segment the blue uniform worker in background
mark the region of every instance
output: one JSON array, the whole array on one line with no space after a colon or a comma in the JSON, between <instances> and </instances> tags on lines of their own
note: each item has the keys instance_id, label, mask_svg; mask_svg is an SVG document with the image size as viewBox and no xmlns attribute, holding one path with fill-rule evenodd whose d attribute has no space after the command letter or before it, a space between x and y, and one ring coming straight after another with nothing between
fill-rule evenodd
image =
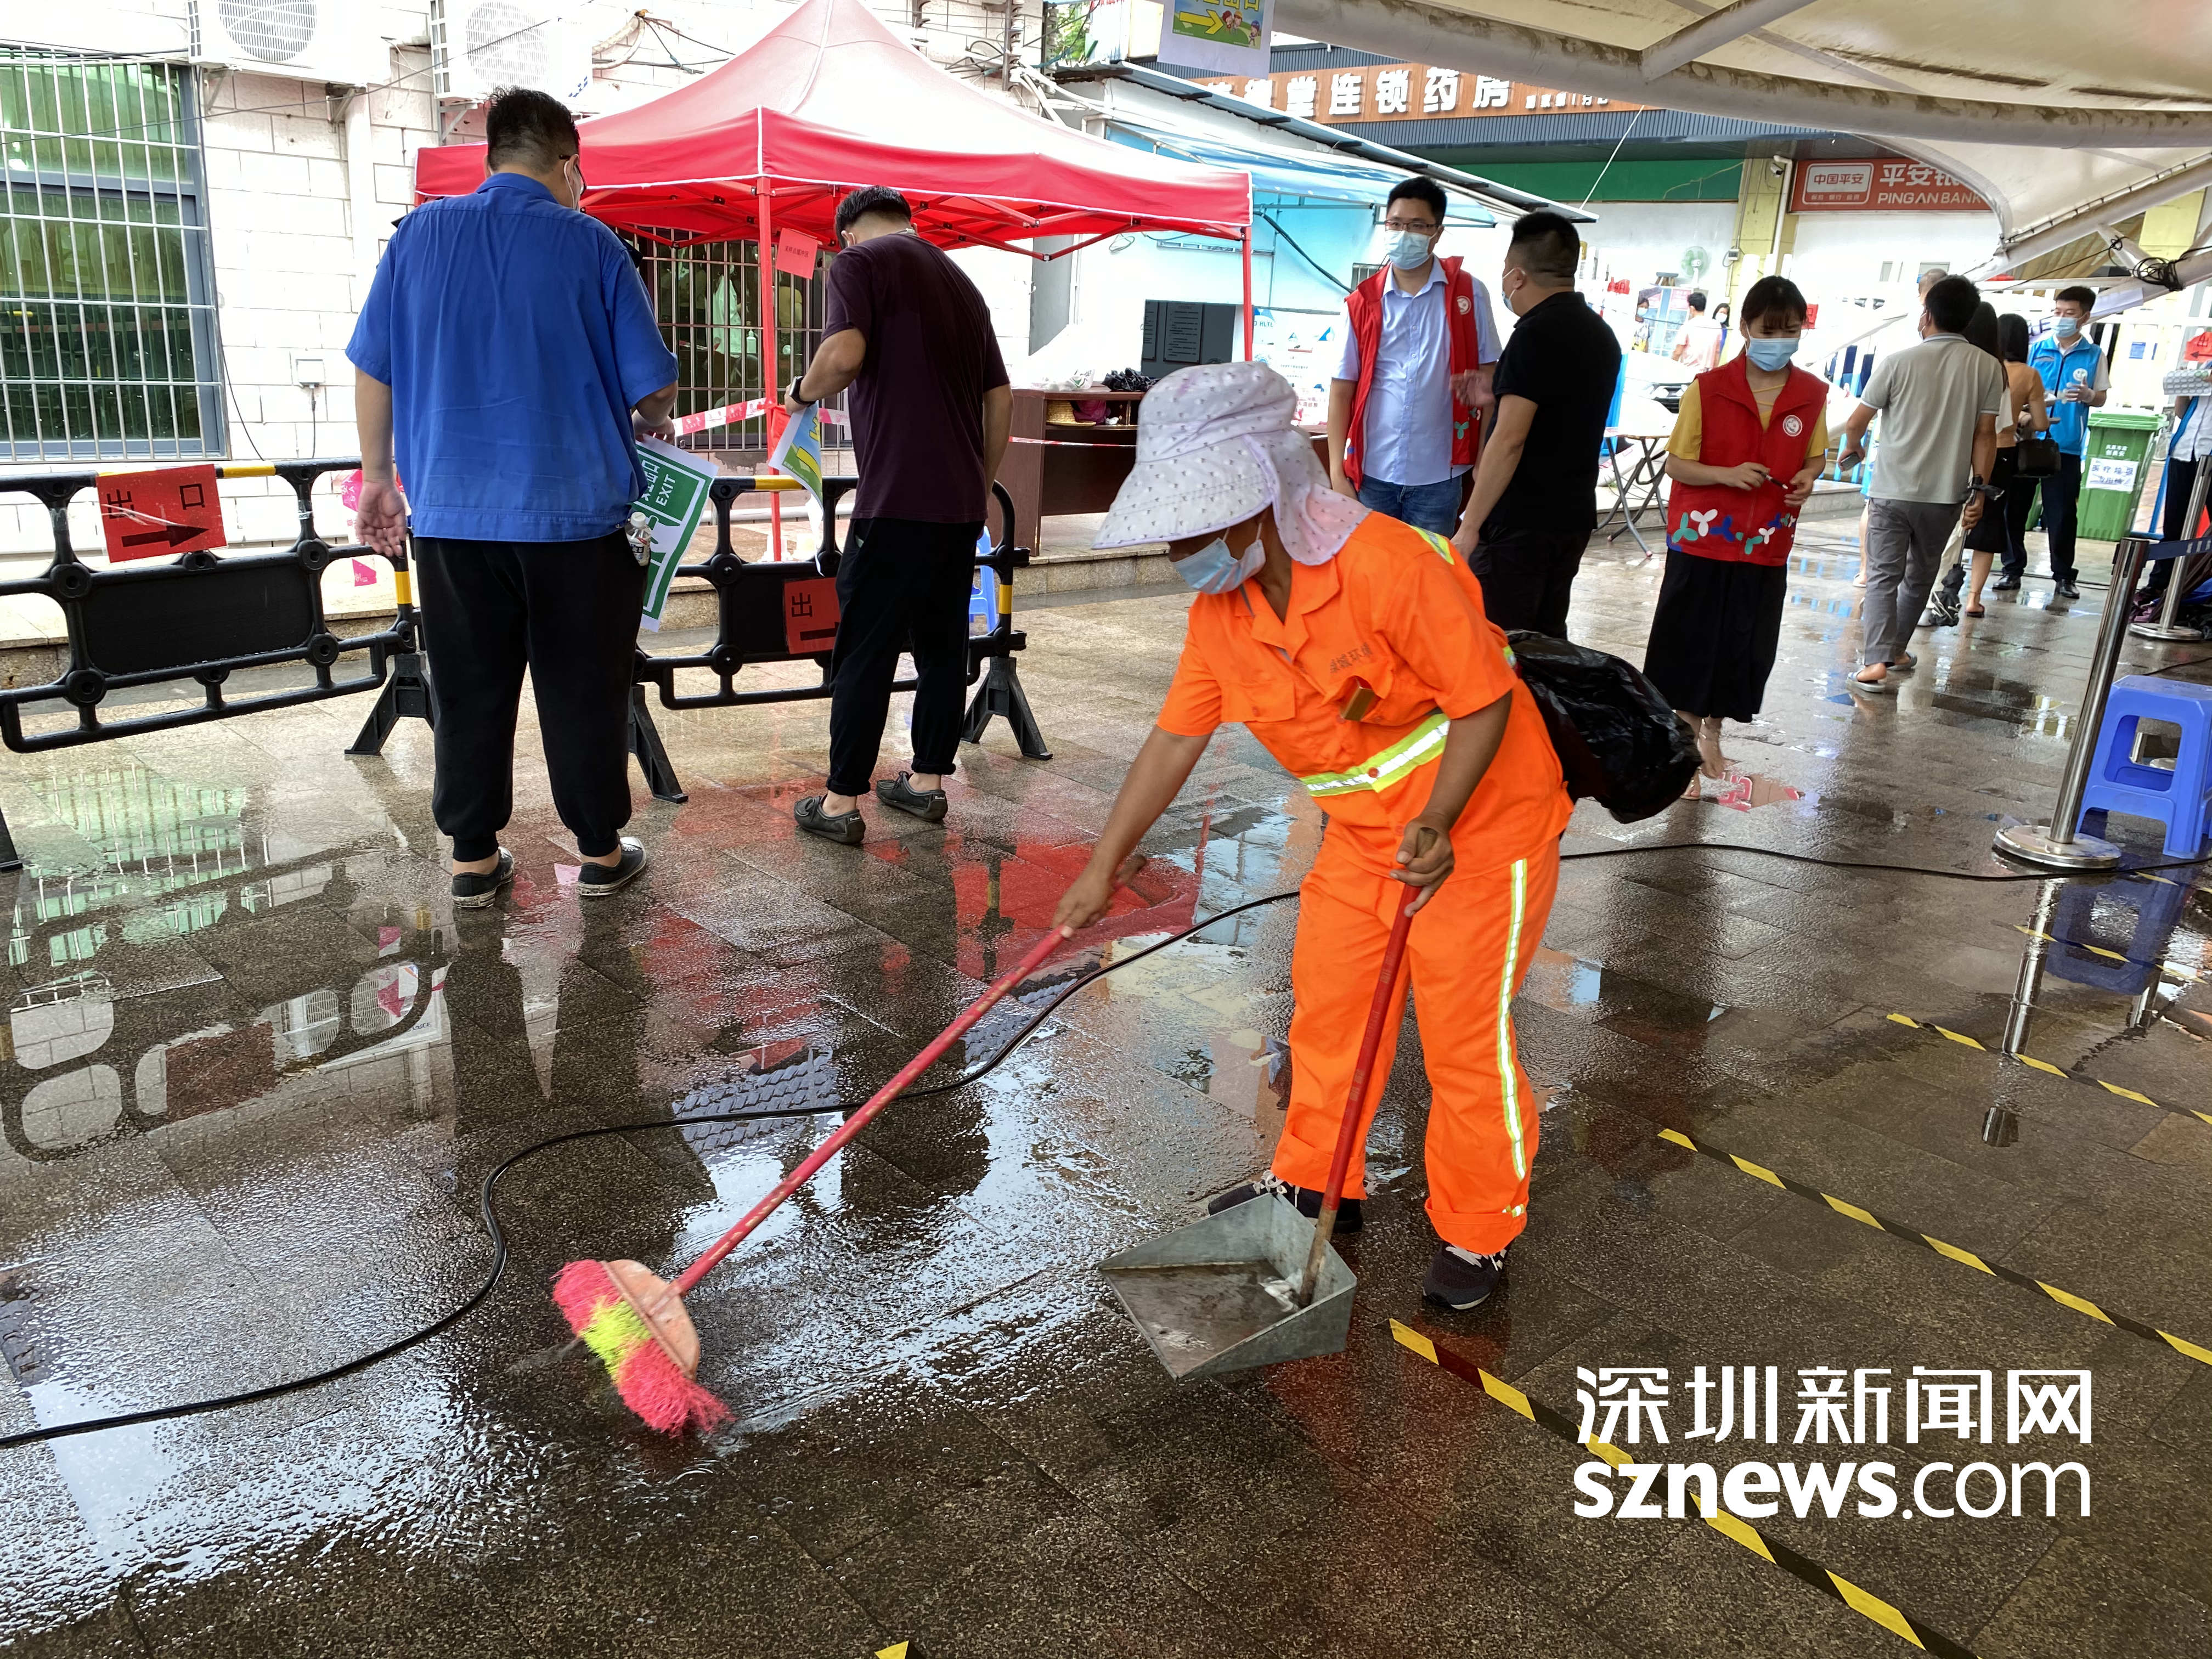
<instances>
[{"instance_id":1,"label":"blue uniform worker in background","mask_svg":"<svg viewBox=\"0 0 2212 1659\"><path fill-rule=\"evenodd\" d=\"M2029 361L2049 393L2050 432L2060 449L2060 471L2041 478L2042 523L2047 538L2055 598L2079 599L2075 557L2077 510L2088 434L2087 411L2106 403L2110 378L2101 349L2087 335L2087 323L2096 300L2095 291L2081 285L2062 289L2054 298L2051 331L2032 347ZM2013 489L2005 497L2007 514L2018 515L2018 529L2008 526L2012 544L2018 545L2037 491ZM2008 572L1994 584L1997 589L2017 588L2020 580Z\"/></svg>"}]
</instances>

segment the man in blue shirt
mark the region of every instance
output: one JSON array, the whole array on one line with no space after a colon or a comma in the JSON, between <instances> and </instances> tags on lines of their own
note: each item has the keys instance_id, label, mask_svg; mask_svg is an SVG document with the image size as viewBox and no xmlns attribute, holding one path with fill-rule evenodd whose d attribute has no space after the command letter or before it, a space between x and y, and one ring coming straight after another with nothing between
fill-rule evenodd
<instances>
[{"instance_id":1,"label":"man in blue shirt","mask_svg":"<svg viewBox=\"0 0 2212 1659\"><path fill-rule=\"evenodd\" d=\"M489 906L515 867L497 838L512 814L513 739L524 672L531 672L554 804L584 860L578 890L591 897L620 890L646 866L645 848L618 833L630 817L627 743L630 685L645 574L623 529L644 483L635 451L636 434L670 431L677 368L627 251L607 228L576 210L585 187L574 117L550 95L519 88L498 94L487 107L487 179L473 194L424 204L400 222L381 261L351 340L364 483L356 525L365 543L391 553L405 550L410 513L436 720L433 817L453 842L453 897L462 908Z\"/></svg>"},{"instance_id":2,"label":"man in blue shirt","mask_svg":"<svg viewBox=\"0 0 2212 1659\"><path fill-rule=\"evenodd\" d=\"M2087 410L2106 403L2110 378L2101 349L2088 336L2085 325L2096 301L2095 291L2084 285L2062 289L2054 298L2051 331L2032 347L2029 361L2050 394L2050 434L2060 449L2060 471L2041 479L2042 521L2049 548L2055 598L2079 599L2075 558L2076 512L2088 434ZM2015 488L2007 492L2007 513L2019 515L2011 544L2018 546L2036 490ZM1998 589L2017 588L2019 579L2008 574L1995 583Z\"/></svg>"}]
</instances>

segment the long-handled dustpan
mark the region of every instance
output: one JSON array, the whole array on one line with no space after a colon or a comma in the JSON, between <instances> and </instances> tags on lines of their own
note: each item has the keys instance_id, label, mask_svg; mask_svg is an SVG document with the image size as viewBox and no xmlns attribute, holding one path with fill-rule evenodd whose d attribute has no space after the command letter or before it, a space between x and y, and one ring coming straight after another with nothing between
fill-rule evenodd
<instances>
[{"instance_id":1,"label":"long-handled dustpan","mask_svg":"<svg viewBox=\"0 0 2212 1659\"><path fill-rule=\"evenodd\" d=\"M1407 887L1388 940L1318 1217L1310 1225L1291 1202L1276 1196L1249 1200L1115 1255L1101 1265L1109 1282L1164 1364L1176 1377L1211 1375L1338 1352L1346 1346L1356 1278L1330 1246L1352 1149L1358 1131L1410 925L1409 908L1419 890Z\"/></svg>"}]
</instances>

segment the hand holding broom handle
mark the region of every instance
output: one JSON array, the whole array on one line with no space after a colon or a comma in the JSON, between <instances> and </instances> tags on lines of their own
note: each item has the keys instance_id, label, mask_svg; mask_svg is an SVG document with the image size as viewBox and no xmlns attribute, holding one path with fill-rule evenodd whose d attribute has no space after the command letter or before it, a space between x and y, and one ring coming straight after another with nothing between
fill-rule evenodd
<instances>
[{"instance_id":1,"label":"hand holding broom handle","mask_svg":"<svg viewBox=\"0 0 2212 1659\"><path fill-rule=\"evenodd\" d=\"M1009 969L883 1086L669 1285L670 1294L680 1298L716 1267L792 1194L848 1144L866 1125L1073 934L1071 929L1056 927L1048 931L1014 967ZM1134 854L1116 871L1117 885L1129 881L1146 860Z\"/></svg>"},{"instance_id":2,"label":"hand holding broom handle","mask_svg":"<svg viewBox=\"0 0 2212 1659\"><path fill-rule=\"evenodd\" d=\"M1385 949L1366 1026L1347 1091L1347 1099L1297 1297L1300 1308L1311 1305L1336 1223L1351 1153L1358 1136L1374 1065L1378 1054L1390 1006L1392 991L1404 956L1412 920L1410 908L1423 889L1408 885L1403 890Z\"/></svg>"}]
</instances>

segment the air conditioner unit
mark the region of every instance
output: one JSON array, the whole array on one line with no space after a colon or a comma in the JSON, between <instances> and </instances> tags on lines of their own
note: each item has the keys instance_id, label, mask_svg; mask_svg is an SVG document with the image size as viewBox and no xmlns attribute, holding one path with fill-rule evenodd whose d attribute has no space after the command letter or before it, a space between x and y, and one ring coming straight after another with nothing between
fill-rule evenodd
<instances>
[{"instance_id":1,"label":"air conditioner unit","mask_svg":"<svg viewBox=\"0 0 2212 1659\"><path fill-rule=\"evenodd\" d=\"M197 62L309 82L351 86L375 86L389 78L389 52L368 25L368 9L356 0L191 0L191 57Z\"/></svg>"},{"instance_id":2,"label":"air conditioner unit","mask_svg":"<svg viewBox=\"0 0 2212 1659\"><path fill-rule=\"evenodd\" d=\"M580 106L592 82L592 43L579 31L547 12L556 0L432 0L430 15L434 88L441 100L475 102L501 86L526 87L544 92L573 106Z\"/></svg>"}]
</instances>

